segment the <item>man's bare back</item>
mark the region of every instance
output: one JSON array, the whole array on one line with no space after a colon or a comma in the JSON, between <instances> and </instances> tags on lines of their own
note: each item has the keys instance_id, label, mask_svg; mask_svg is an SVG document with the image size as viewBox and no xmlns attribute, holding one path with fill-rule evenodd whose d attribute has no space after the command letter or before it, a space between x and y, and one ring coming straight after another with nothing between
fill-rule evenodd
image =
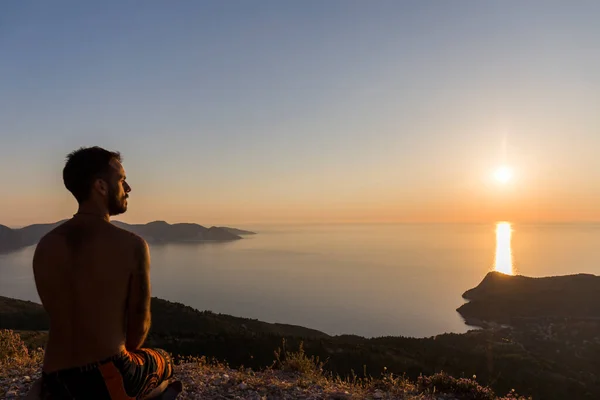
<instances>
[{"instance_id":1,"label":"man's bare back","mask_svg":"<svg viewBox=\"0 0 600 400\"><path fill-rule=\"evenodd\" d=\"M78 211L71 219L49 233L38 243L33 260L34 277L41 301L50 318L50 329L43 367L40 394L46 398L93 398L97 399L150 398L165 391L173 372L173 365L170 355L161 349L142 348L150 327L150 257L147 244L143 239L110 223L110 217L126 212L128 199L131 188L127 182L120 155L98 147L80 149L68 155L63 175L66 188L73 194L79 205ZM169 385L172 396L181 391L181 383Z\"/></svg>"},{"instance_id":2,"label":"man's bare back","mask_svg":"<svg viewBox=\"0 0 600 400\"><path fill-rule=\"evenodd\" d=\"M44 371L48 372L83 365L107 358L125 349L134 350L140 347L149 327L150 310L149 255L145 241L132 233L125 231L96 216L81 214L61 225L43 238L37 247L33 264L36 283L41 300L50 316L52 326L45 355ZM128 320L133 326L127 327Z\"/></svg>"}]
</instances>

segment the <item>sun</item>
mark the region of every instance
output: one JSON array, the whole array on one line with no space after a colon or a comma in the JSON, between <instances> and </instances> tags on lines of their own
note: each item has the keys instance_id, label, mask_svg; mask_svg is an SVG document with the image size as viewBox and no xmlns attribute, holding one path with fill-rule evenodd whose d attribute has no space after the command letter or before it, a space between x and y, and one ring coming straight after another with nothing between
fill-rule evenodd
<instances>
[{"instance_id":1,"label":"sun","mask_svg":"<svg viewBox=\"0 0 600 400\"><path fill-rule=\"evenodd\" d=\"M498 167L494 173L494 178L500 183L505 184L512 180L513 174L513 172L511 168L507 166L500 166L502 167Z\"/></svg>"}]
</instances>

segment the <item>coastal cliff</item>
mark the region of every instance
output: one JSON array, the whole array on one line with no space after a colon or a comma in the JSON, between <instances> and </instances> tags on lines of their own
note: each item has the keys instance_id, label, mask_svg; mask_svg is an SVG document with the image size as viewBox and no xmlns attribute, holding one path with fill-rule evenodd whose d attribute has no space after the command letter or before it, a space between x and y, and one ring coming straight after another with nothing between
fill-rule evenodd
<instances>
[{"instance_id":1,"label":"coastal cliff","mask_svg":"<svg viewBox=\"0 0 600 400\"><path fill-rule=\"evenodd\" d=\"M478 286L464 292L463 298L470 301L457 309L469 325L481 326L486 323L505 324L509 325L527 319L553 319L564 318L575 319L600 320L600 277L588 274L580 274L561 276L535 278L523 276L512 276L493 271L488 273Z\"/></svg>"}]
</instances>

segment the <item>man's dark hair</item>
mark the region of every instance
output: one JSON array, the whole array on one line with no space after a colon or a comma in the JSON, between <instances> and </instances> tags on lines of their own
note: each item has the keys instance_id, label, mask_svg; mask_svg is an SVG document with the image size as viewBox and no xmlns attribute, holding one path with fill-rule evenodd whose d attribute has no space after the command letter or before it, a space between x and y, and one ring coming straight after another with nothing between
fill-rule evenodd
<instances>
[{"instance_id":1,"label":"man's dark hair","mask_svg":"<svg viewBox=\"0 0 600 400\"><path fill-rule=\"evenodd\" d=\"M110 162L114 159L121 162L121 156L119 152L112 152L97 146L87 148L83 147L69 154L63 171L63 179L65 186L73 195L79 203L86 201L89 197L93 183L97 178L106 178L110 170Z\"/></svg>"}]
</instances>

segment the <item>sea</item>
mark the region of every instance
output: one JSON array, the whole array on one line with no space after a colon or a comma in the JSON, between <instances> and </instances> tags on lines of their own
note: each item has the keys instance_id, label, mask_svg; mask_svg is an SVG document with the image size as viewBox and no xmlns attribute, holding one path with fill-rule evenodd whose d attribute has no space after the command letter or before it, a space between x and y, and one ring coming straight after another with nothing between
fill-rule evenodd
<instances>
[{"instance_id":1,"label":"sea","mask_svg":"<svg viewBox=\"0 0 600 400\"><path fill-rule=\"evenodd\" d=\"M600 224L513 224L501 222L488 224L373 224L236 226L258 232L234 242L151 245L151 269L152 295L199 309L264 321L298 325L319 330L332 335L351 334L369 337L392 336L428 337L449 332L461 333L470 329L455 310L464 303L462 293L480 283L487 273L492 271L536 277L582 273L600 274ZM34 246L0 255L0 295L39 302L31 268Z\"/></svg>"}]
</instances>

